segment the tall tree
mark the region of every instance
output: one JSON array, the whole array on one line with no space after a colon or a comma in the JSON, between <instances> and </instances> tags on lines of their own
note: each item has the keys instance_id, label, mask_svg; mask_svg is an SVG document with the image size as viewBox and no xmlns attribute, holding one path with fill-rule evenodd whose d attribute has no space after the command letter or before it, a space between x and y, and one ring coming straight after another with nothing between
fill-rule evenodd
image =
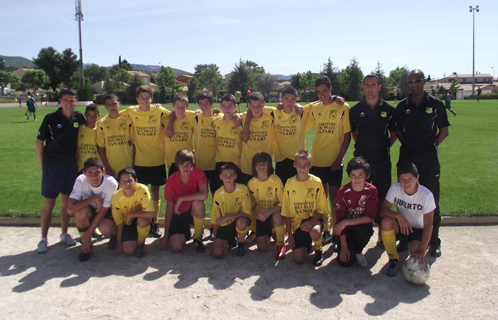
<instances>
[{"instance_id":1,"label":"tall tree","mask_svg":"<svg viewBox=\"0 0 498 320\"><path fill-rule=\"evenodd\" d=\"M33 89L33 92L36 92L37 89L44 86L49 80L48 76L46 74L43 70L39 69L34 69L36 70L32 70L26 71L22 77L21 81L28 86Z\"/></svg>"},{"instance_id":2,"label":"tall tree","mask_svg":"<svg viewBox=\"0 0 498 320\"><path fill-rule=\"evenodd\" d=\"M308 70L307 72L300 76L300 86L302 89L309 90L313 87L315 79L315 77L311 71L312 70Z\"/></svg>"},{"instance_id":3,"label":"tall tree","mask_svg":"<svg viewBox=\"0 0 498 320\"><path fill-rule=\"evenodd\" d=\"M349 96L349 100L353 101L357 101L361 99L362 85L362 81L364 77L362 72L359 66L359 64L355 57L353 57L349 64L344 71L346 83L347 83L347 95Z\"/></svg>"},{"instance_id":4,"label":"tall tree","mask_svg":"<svg viewBox=\"0 0 498 320\"><path fill-rule=\"evenodd\" d=\"M165 67L161 66L161 72L158 74L156 78L156 82L158 86L168 88L173 90L175 86L176 82L175 77L176 79L176 74L174 70L170 67Z\"/></svg>"},{"instance_id":5,"label":"tall tree","mask_svg":"<svg viewBox=\"0 0 498 320\"><path fill-rule=\"evenodd\" d=\"M450 86L449 90L452 94L453 97L456 97L456 93L460 88L459 82L457 76L456 72L455 75L453 78L450 79L451 86Z\"/></svg>"},{"instance_id":6,"label":"tall tree","mask_svg":"<svg viewBox=\"0 0 498 320\"><path fill-rule=\"evenodd\" d=\"M120 64L120 68L124 69L128 71L132 71L132 66L125 58Z\"/></svg>"},{"instance_id":7,"label":"tall tree","mask_svg":"<svg viewBox=\"0 0 498 320\"><path fill-rule=\"evenodd\" d=\"M95 83L99 81L105 80L106 74L108 71L109 73L108 68L104 67L101 67L96 64L91 64L85 68L84 72L84 76L89 78L91 82L91 83Z\"/></svg>"},{"instance_id":8,"label":"tall tree","mask_svg":"<svg viewBox=\"0 0 498 320\"><path fill-rule=\"evenodd\" d=\"M332 89L335 92L339 92L342 90L338 76L338 69L335 67L333 62L330 57L329 57L326 63L323 64L321 73L322 75L326 75L330 80L331 81Z\"/></svg>"},{"instance_id":9,"label":"tall tree","mask_svg":"<svg viewBox=\"0 0 498 320\"><path fill-rule=\"evenodd\" d=\"M32 59L37 66L44 71L49 78L49 84L52 90L57 89L62 80L60 76L61 70L61 57L59 53L52 47L42 48L39 53L37 57Z\"/></svg>"},{"instance_id":10,"label":"tall tree","mask_svg":"<svg viewBox=\"0 0 498 320\"><path fill-rule=\"evenodd\" d=\"M256 85L259 91L263 93L267 93L271 90L273 90L277 88L278 82L277 77L273 75L269 74L257 74L256 77Z\"/></svg>"},{"instance_id":11,"label":"tall tree","mask_svg":"<svg viewBox=\"0 0 498 320\"><path fill-rule=\"evenodd\" d=\"M229 83L229 88L230 92L234 93L238 90L241 91L243 97L246 97L247 93L247 89L254 90L255 86L255 79L254 75L249 67L240 59L239 62L235 64L234 68L231 75Z\"/></svg>"},{"instance_id":12,"label":"tall tree","mask_svg":"<svg viewBox=\"0 0 498 320\"><path fill-rule=\"evenodd\" d=\"M295 89L299 91L301 88L300 83L300 79L302 75L298 72L298 73L291 77L291 86L295 88Z\"/></svg>"},{"instance_id":13,"label":"tall tree","mask_svg":"<svg viewBox=\"0 0 498 320\"><path fill-rule=\"evenodd\" d=\"M397 94L401 96L402 97L407 97L410 92L407 80L409 72L408 66L404 65L406 66L400 67L402 68L398 67L395 69L390 71L389 76L389 82L391 86L391 88L396 88L397 92Z\"/></svg>"},{"instance_id":14,"label":"tall tree","mask_svg":"<svg viewBox=\"0 0 498 320\"><path fill-rule=\"evenodd\" d=\"M136 90L142 83L139 78L137 73L132 78L130 82L128 83L129 85L126 89L126 94L127 102L131 103L136 101Z\"/></svg>"},{"instance_id":15,"label":"tall tree","mask_svg":"<svg viewBox=\"0 0 498 320\"><path fill-rule=\"evenodd\" d=\"M79 70L79 61L77 58L76 54L72 52L71 48L66 48L62 53L60 63L60 79L62 83L66 84L70 83L71 79L72 76L75 71Z\"/></svg>"},{"instance_id":16,"label":"tall tree","mask_svg":"<svg viewBox=\"0 0 498 320\"><path fill-rule=\"evenodd\" d=\"M217 97L222 80L222 78L218 71L217 72L215 68L207 68L209 69L204 69L199 79L198 84L200 88L205 88L209 90L213 93L213 96Z\"/></svg>"},{"instance_id":17,"label":"tall tree","mask_svg":"<svg viewBox=\"0 0 498 320\"><path fill-rule=\"evenodd\" d=\"M390 90L389 82L385 75L385 74L380 63L380 61L379 60L376 69L371 73L376 75L379 77L381 86L382 86L379 94L385 100L389 98Z\"/></svg>"},{"instance_id":18,"label":"tall tree","mask_svg":"<svg viewBox=\"0 0 498 320\"><path fill-rule=\"evenodd\" d=\"M188 86L188 90L187 94L189 101L193 101L194 100L193 98L197 91L198 87L198 79L194 76L192 76L189 81Z\"/></svg>"},{"instance_id":19,"label":"tall tree","mask_svg":"<svg viewBox=\"0 0 498 320\"><path fill-rule=\"evenodd\" d=\"M5 60L2 58L0 58L0 70L5 70Z\"/></svg>"},{"instance_id":20,"label":"tall tree","mask_svg":"<svg viewBox=\"0 0 498 320\"><path fill-rule=\"evenodd\" d=\"M197 64L194 68L194 76L198 79L200 79L202 72L208 69L213 69L217 72L219 73L219 67L215 64Z\"/></svg>"},{"instance_id":21,"label":"tall tree","mask_svg":"<svg viewBox=\"0 0 498 320\"><path fill-rule=\"evenodd\" d=\"M0 87L1 89L0 94L3 94L4 91L3 91L6 86L11 83L13 83L19 81L19 77L13 73L1 70L0 71Z\"/></svg>"}]
</instances>

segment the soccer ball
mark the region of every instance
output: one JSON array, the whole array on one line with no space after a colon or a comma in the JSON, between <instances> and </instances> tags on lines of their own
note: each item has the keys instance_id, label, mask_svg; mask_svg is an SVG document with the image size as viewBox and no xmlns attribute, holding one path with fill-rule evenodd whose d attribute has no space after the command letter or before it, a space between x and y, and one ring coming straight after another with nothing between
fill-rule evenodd
<instances>
[{"instance_id":1,"label":"soccer ball","mask_svg":"<svg viewBox=\"0 0 498 320\"><path fill-rule=\"evenodd\" d=\"M418 264L413 257L404 262L402 271L405 278L409 282L418 285L420 285L426 282L430 275L430 266L428 265L423 267Z\"/></svg>"}]
</instances>

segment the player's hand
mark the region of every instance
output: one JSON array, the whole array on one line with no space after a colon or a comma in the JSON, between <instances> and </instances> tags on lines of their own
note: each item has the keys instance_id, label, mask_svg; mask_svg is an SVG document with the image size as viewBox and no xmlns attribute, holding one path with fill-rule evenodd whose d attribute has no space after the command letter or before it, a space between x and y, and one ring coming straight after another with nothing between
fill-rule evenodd
<instances>
[{"instance_id":1,"label":"player's hand","mask_svg":"<svg viewBox=\"0 0 498 320\"><path fill-rule=\"evenodd\" d=\"M86 254L87 253L91 252L91 249L89 239L86 238L88 237L83 236L81 239L81 246L80 248L82 253Z\"/></svg>"},{"instance_id":2,"label":"player's hand","mask_svg":"<svg viewBox=\"0 0 498 320\"><path fill-rule=\"evenodd\" d=\"M308 221L301 223L300 229L305 232L309 232L311 231L313 227L309 221Z\"/></svg>"},{"instance_id":3,"label":"player's hand","mask_svg":"<svg viewBox=\"0 0 498 320\"><path fill-rule=\"evenodd\" d=\"M342 163L341 159L336 159L333 163L331 167L332 172L333 171L336 171L340 169L341 167L341 161Z\"/></svg>"},{"instance_id":4,"label":"player's hand","mask_svg":"<svg viewBox=\"0 0 498 320\"><path fill-rule=\"evenodd\" d=\"M121 254L122 250L121 244L118 243L116 250L111 254L111 255L115 257L115 256L119 256Z\"/></svg>"},{"instance_id":5,"label":"player's hand","mask_svg":"<svg viewBox=\"0 0 498 320\"><path fill-rule=\"evenodd\" d=\"M163 251L167 250L168 246L168 237L170 236L165 234L161 240L160 243L160 247L162 251Z\"/></svg>"},{"instance_id":6,"label":"player's hand","mask_svg":"<svg viewBox=\"0 0 498 320\"><path fill-rule=\"evenodd\" d=\"M236 128L242 125L242 115L239 113L237 113L233 115L234 125Z\"/></svg>"},{"instance_id":7,"label":"player's hand","mask_svg":"<svg viewBox=\"0 0 498 320\"><path fill-rule=\"evenodd\" d=\"M198 114L202 113L202 110L201 109L197 109L194 111L197 115Z\"/></svg>"},{"instance_id":8,"label":"player's hand","mask_svg":"<svg viewBox=\"0 0 498 320\"><path fill-rule=\"evenodd\" d=\"M267 211L263 211L265 212L261 212L257 217L257 219L263 222L267 221L266 220L270 215L271 214Z\"/></svg>"},{"instance_id":9,"label":"player's hand","mask_svg":"<svg viewBox=\"0 0 498 320\"><path fill-rule=\"evenodd\" d=\"M245 143L247 143L249 139L250 135L250 132L248 127L244 127L240 134L240 136L241 140Z\"/></svg>"},{"instance_id":10,"label":"player's hand","mask_svg":"<svg viewBox=\"0 0 498 320\"><path fill-rule=\"evenodd\" d=\"M428 265L428 262L425 256L424 252L417 251L412 254L411 254L410 258L414 257L415 262L418 262L419 265L423 267Z\"/></svg>"},{"instance_id":11,"label":"player's hand","mask_svg":"<svg viewBox=\"0 0 498 320\"><path fill-rule=\"evenodd\" d=\"M343 106L345 102L345 99L344 98L339 96L335 96L335 100L334 100L338 105Z\"/></svg>"},{"instance_id":12,"label":"player's hand","mask_svg":"<svg viewBox=\"0 0 498 320\"><path fill-rule=\"evenodd\" d=\"M350 260L350 251L348 247L347 246L343 246L342 248L341 246L341 252L339 256L339 258L342 262L346 262Z\"/></svg>"},{"instance_id":13,"label":"player's hand","mask_svg":"<svg viewBox=\"0 0 498 320\"><path fill-rule=\"evenodd\" d=\"M180 214L179 209L180 206L182 202L183 202L182 197L179 197L175 204L174 209L174 213L178 215Z\"/></svg>"},{"instance_id":14,"label":"player's hand","mask_svg":"<svg viewBox=\"0 0 498 320\"><path fill-rule=\"evenodd\" d=\"M126 217L125 222L127 225L131 225L134 218L129 212Z\"/></svg>"},{"instance_id":15,"label":"player's hand","mask_svg":"<svg viewBox=\"0 0 498 320\"><path fill-rule=\"evenodd\" d=\"M347 224L346 225L345 220L344 220L339 223L337 223L333 229L333 234L337 236L340 236L341 232L346 228Z\"/></svg>"},{"instance_id":16,"label":"player's hand","mask_svg":"<svg viewBox=\"0 0 498 320\"><path fill-rule=\"evenodd\" d=\"M216 219L215 224L215 225L219 225L218 226L225 222L225 217L220 217Z\"/></svg>"},{"instance_id":17,"label":"player's hand","mask_svg":"<svg viewBox=\"0 0 498 320\"><path fill-rule=\"evenodd\" d=\"M295 246L295 241L294 237L292 233L289 233L288 236L288 240L287 238L289 246L292 250Z\"/></svg>"},{"instance_id":18,"label":"player's hand","mask_svg":"<svg viewBox=\"0 0 498 320\"><path fill-rule=\"evenodd\" d=\"M283 110L284 107L282 102L279 102L277 106L275 107L279 110Z\"/></svg>"},{"instance_id":19,"label":"player's hand","mask_svg":"<svg viewBox=\"0 0 498 320\"><path fill-rule=\"evenodd\" d=\"M212 114L215 115L222 113L222 111L220 109L216 108L214 110L213 108Z\"/></svg>"},{"instance_id":20,"label":"player's hand","mask_svg":"<svg viewBox=\"0 0 498 320\"><path fill-rule=\"evenodd\" d=\"M304 106L303 108L300 104L295 104L294 107L294 111L298 116L299 114L299 116L303 114L304 110Z\"/></svg>"},{"instance_id":21,"label":"player's hand","mask_svg":"<svg viewBox=\"0 0 498 320\"><path fill-rule=\"evenodd\" d=\"M411 226L404 216L402 214L398 214L396 218L398 221L398 223L400 228L400 232L405 235L408 235L413 232L413 230Z\"/></svg>"},{"instance_id":22,"label":"player's hand","mask_svg":"<svg viewBox=\"0 0 498 320\"><path fill-rule=\"evenodd\" d=\"M173 123L168 123L168 124L165 129L165 134L168 138L172 138L174 134L174 128Z\"/></svg>"}]
</instances>

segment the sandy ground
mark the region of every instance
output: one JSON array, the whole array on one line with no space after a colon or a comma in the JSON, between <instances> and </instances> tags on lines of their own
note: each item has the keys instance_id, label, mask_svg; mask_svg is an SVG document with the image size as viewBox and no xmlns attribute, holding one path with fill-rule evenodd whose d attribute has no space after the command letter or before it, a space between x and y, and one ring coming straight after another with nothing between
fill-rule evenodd
<instances>
[{"instance_id":1,"label":"sandy ground","mask_svg":"<svg viewBox=\"0 0 498 320\"><path fill-rule=\"evenodd\" d=\"M406 282L400 269L394 279L383 274L387 258L383 250L375 246L376 233L372 238L364 253L369 263L367 268L354 267L345 269L337 265L337 256L325 247L326 262L319 268L312 267L312 255L304 265L295 265L290 252L284 261L276 262L273 243L268 253L260 254L253 245L245 257L236 257L236 250L231 250L221 261L208 256L212 245L207 241L207 251L199 255L190 242L179 255L170 251L160 252L158 239L147 238L147 255L143 258L111 257L107 247L107 240L96 241L92 258L84 263L78 261L79 246L69 248L57 242L59 231L52 227L49 233L49 253L37 254L34 250L39 239L39 228L27 227L0 227L0 319L173 319L273 319L287 317L298 319L314 319L325 317L348 319L380 316L387 319L469 319L498 317L498 246L498 226L441 227L443 256L437 259L431 258L432 276L425 285L416 286ZM76 235L76 230L72 227L69 233Z\"/></svg>"}]
</instances>

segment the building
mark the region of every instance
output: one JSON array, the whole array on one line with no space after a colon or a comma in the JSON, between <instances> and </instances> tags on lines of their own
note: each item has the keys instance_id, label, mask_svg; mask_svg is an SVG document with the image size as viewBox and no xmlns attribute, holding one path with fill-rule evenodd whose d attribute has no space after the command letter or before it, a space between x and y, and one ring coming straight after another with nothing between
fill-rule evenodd
<instances>
[{"instance_id":1,"label":"building","mask_svg":"<svg viewBox=\"0 0 498 320\"><path fill-rule=\"evenodd\" d=\"M468 95L472 95L473 74L451 74L450 76L446 76L439 78L432 79L424 84L424 90L430 94L432 85L437 91L440 86L444 86L444 88L448 90L451 85L451 79L457 77L459 84L459 92L457 92L456 97L459 100ZM482 94L489 93L493 92L493 89L498 85L498 81L495 80L491 74L475 74L475 89L477 94L477 88L481 88Z\"/></svg>"}]
</instances>

